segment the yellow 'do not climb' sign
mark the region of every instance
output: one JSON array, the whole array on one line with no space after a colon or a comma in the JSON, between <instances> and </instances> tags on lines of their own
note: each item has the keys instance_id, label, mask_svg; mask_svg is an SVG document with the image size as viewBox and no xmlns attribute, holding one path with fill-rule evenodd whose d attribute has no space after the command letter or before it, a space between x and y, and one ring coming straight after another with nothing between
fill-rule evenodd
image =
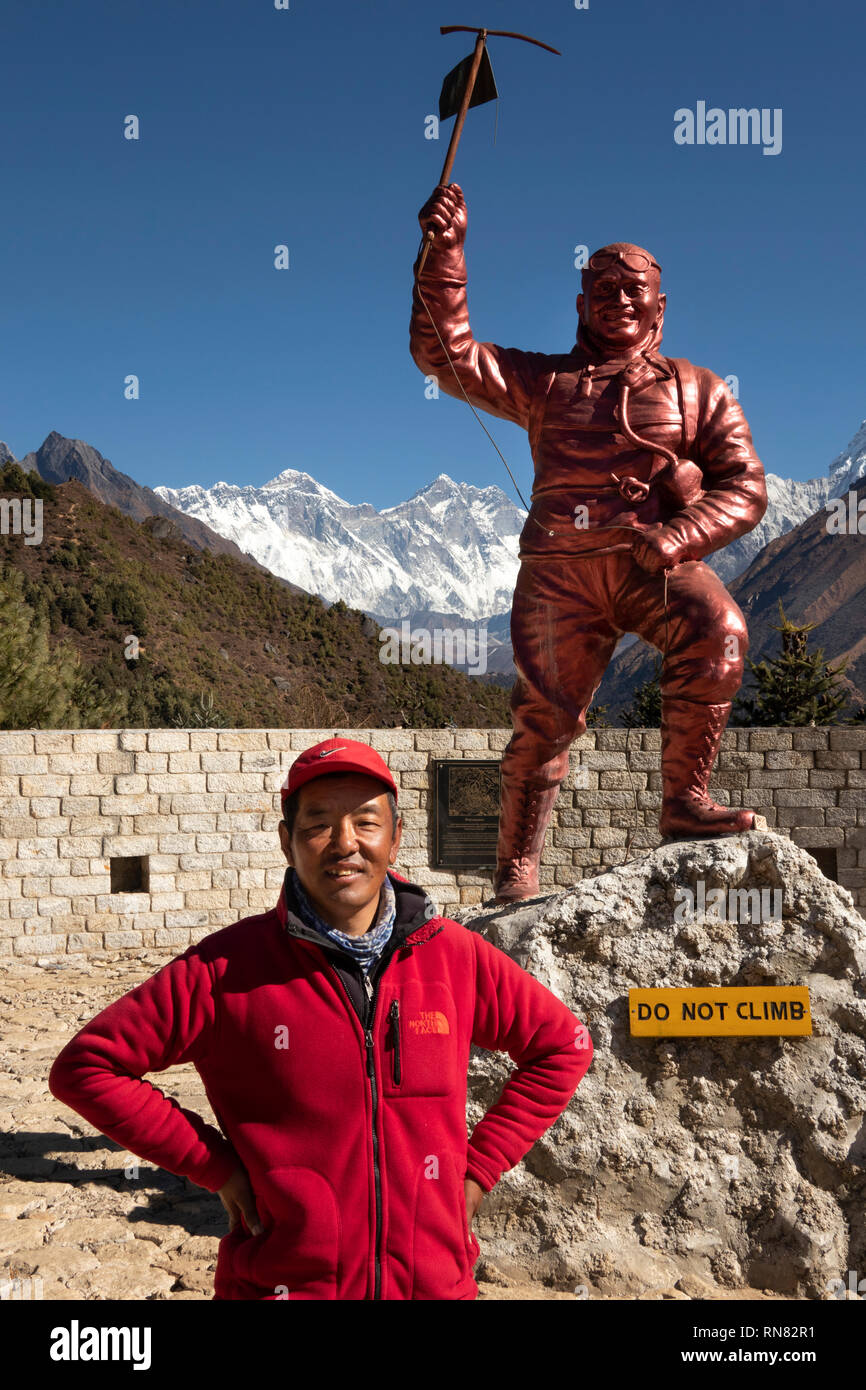
<instances>
[{"instance_id":1,"label":"yellow 'do not climb' sign","mask_svg":"<svg viewBox=\"0 0 866 1390\"><path fill-rule=\"evenodd\" d=\"M808 1035L812 1033L809 993L807 986L771 986L761 987L735 986L711 988L634 988L629 991L630 1032L633 1036Z\"/></svg>"}]
</instances>

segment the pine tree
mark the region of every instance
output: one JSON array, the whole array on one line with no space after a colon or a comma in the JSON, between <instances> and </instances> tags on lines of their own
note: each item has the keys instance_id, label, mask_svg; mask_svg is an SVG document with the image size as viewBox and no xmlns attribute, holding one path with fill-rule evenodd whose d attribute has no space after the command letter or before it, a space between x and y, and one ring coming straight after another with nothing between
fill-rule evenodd
<instances>
[{"instance_id":1,"label":"pine tree","mask_svg":"<svg viewBox=\"0 0 866 1390\"><path fill-rule=\"evenodd\" d=\"M172 722L176 727L187 728L227 728L227 721L220 711L214 709L214 699L212 689L206 694L201 691L197 707L195 704L185 709L173 718Z\"/></svg>"},{"instance_id":2,"label":"pine tree","mask_svg":"<svg viewBox=\"0 0 866 1390\"><path fill-rule=\"evenodd\" d=\"M622 711L621 717L623 724L630 728L655 728L661 726L661 698L660 683L661 665L657 662L654 674L648 681L637 687L633 693L632 704Z\"/></svg>"},{"instance_id":3,"label":"pine tree","mask_svg":"<svg viewBox=\"0 0 866 1390\"><path fill-rule=\"evenodd\" d=\"M82 672L78 655L63 643L49 647L47 621L26 604L21 573L8 566L0 575L0 713L0 729L104 727L119 722L125 708L125 697L119 693L106 698L95 681Z\"/></svg>"},{"instance_id":4,"label":"pine tree","mask_svg":"<svg viewBox=\"0 0 866 1390\"><path fill-rule=\"evenodd\" d=\"M816 625L812 623L798 624L788 619L779 599L780 625L773 628L781 633L781 651L773 658L756 664L746 658L756 685L749 693L737 699L735 707L735 723L763 726L796 726L835 724L840 710L847 702L847 695L839 679L847 664L847 659L832 667L825 663L823 649L808 651L808 635Z\"/></svg>"}]
</instances>

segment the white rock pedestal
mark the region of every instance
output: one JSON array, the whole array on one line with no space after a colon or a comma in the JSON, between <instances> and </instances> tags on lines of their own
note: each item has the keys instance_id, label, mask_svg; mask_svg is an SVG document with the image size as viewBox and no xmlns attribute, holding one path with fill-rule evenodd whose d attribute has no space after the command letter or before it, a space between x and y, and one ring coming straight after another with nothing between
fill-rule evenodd
<instances>
[{"instance_id":1,"label":"white rock pedestal","mask_svg":"<svg viewBox=\"0 0 866 1390\"><path fill-rule=\"evenodd\" d=\"M633 1297L678 1285L764 1288L797 1297L826 1298L850 1269L866 1273L866 1053L866 926L847 891L824 878L811 856L784 837L762 828L741 836L672 843L554 896L461 917L552 989L589 1028L596 1051L591 1066L564 1115L487 1197L475 1222L483 1246L476 1276L494 1281L527 1276L563 1290L585 1288L589 1295ZM806 984L810 991L814 1034L802 1037L631 1038L627 1005L630 987ZM511 1068L507 1057L474 1049L470 1070L470 1123L495 1100ZM684 919L685 888L699 898L699 883L726 892L726 914ZM764 890L763 907L780 905L780 917L742 921L740 890Z\"/></svg>"}]
</instances>

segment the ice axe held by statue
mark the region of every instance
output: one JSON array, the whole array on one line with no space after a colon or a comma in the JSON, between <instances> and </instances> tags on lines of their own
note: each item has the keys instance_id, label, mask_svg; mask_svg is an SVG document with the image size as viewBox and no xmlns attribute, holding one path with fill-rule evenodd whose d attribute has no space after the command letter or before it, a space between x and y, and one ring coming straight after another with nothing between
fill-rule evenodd
<instances>
[{"instance_id":1,"label":"ice axe held by statue","mask_svg":"<svg viewBox=\"0 0 866 1390\"><path fill-rule=\"evenodd\" d=\"M439 121L457 115L439 181L440 186L448 185L468 109L499 98L485 40L490 35L518 39L542 48L560 57L560 51L538 40L522 34L460 25L440 26L440 34L455 32L475 32L477 36L475 50L445 76L439 99ZM417 274L421 273L435 234L429 229L424 238Z\"/></svg>"}]
</instances>

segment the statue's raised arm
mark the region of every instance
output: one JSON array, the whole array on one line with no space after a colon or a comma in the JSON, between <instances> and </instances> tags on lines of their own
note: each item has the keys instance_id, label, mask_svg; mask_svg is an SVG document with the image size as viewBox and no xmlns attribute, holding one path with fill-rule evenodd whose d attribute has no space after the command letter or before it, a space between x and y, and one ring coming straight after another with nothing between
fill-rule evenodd
<instances>
[{"instance_id":1,"label":"statue's raised arm","mask_svg":"<svg viewBox=\"0 0 866 1390\"><path fill-rule=\"evenodd\" d=\"M435 234L419 280L417 270L421 255L416 259L410 337L410 353L422 372L436 377L441 392L463 399L465 394L474 406L526 428L532 396L537 383L555 359L548 354L500 347L490 342L475 341L469 322L464 245L468 221L465 198L459 185L438 186L418 214L422 231L432 230Z\"/></svg>"}]
</instances>

